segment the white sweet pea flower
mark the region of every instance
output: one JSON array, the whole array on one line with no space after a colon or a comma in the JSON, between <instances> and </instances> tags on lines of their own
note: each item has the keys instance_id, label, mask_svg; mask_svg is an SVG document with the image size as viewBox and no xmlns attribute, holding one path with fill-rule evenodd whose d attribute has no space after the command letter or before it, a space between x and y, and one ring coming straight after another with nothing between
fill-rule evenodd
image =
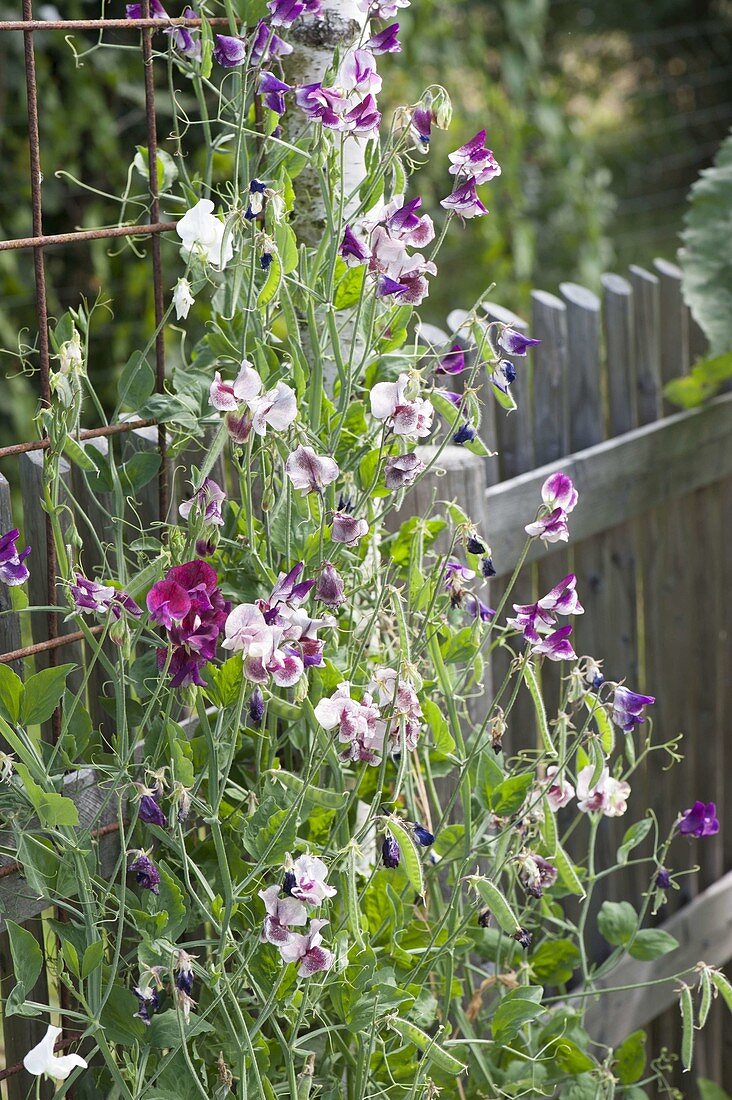
<instances>
[{"instance_id":1,"label":"white sweet pea flower","mask_svg":"<svg viewBox=\"0 0 732 1100\"><path fill-rule=\"evenodd\" d=\"M38 1077L46 1075L58 1081L66 1080L75 1067L88 1068L87 1062L80 1056L74 1053L66 1055L56 1056L54 1052L54 1047L57 1040L62 1033L62 1029L49 1025L46 1033L42 1040L24 1056L23 1063L25 1069L31 1074Z\"/></svg>"},{"instance_id":2,"label":"white sweet pea flower","mask_svg":"<svg viewBox=\"0 0 732 1100\"><path fill-rule=\"evenodd\" d=\"M213 214L214 204L210 199L201 199L195 206L188 210L176 225L176 230L183 243L184 254L197 254L214 267L222 270L233 256L232 234L225 232L226 227L222 221Z\"/></svg>"},{"instance_id":3,"label":"white sweet pea flower","mask_svg":"<svg viewBox=\"0 0 732 1100\"><path fill-rule=\"evenodd\" d=\"M74 326L71 338L62 345L59 350L58 357L60 364L60 370L62 374L69 374L70 372L83 369L83 352L81 344L81 339L79 333Z\"/></svg>"},{"instance_id":4,"label":"white sweet pea flower","mask_svg":"<svg viewBox=\"0 0 732 1100\"><path fill-rule=\"evenodd\" d=\"M295 392L285 383L280 380L274 388L261 396L249 398L247 403L252 414L252 428L259 436L265 436L267 424L277 431L284 431L297 417L297 405Z\"/></svg>"},{"instance_id":5,"label":"white sweet pea flower","mask_svg":"<svg viewBox=\"0 0 732 1100\"><path fill-rule=\"evenodd\" d=\"M174 289L172 299L172 303L175 309L177 319L179 320L187 318L189 311L195 300L192 294L190 284L187 279L180 277Z\"/></svg>"}]
</instances>

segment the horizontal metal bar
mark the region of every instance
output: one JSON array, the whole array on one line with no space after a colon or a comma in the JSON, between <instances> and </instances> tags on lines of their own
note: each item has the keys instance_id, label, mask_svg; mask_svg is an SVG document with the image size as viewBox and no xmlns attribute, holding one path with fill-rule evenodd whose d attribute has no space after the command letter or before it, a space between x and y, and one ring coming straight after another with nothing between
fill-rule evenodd
<instances>
[{"instance_id":1,"label":"horizontal metal bar","mask_svg":"<svg viewBox=\"0 0 732 1100\"><path fill-rule=\"evenodd\" d=\"M56 245L69 244L98 239L148 235L171 231L175 229L177 222L155 222L157 223L113 227L91 230L83 230L59 234L47 234L39 236L0 241L0 251L17 249L40 248Z\"/></svg>"},{"instance_id":2,"label":"horizontal metal bar","mask_svg":"<svg viewBox=\"0 0 732 1100\"><path fill-rule=\"evenodd\" d=\"M154 426L158 422L154 419L136 419L93 429L83 430L71 437L78 442L96 438L106 437L131 431L140 428ZM43 439L10 445L0 448L0 459L34 451L48 449L50 441L47 437Z\"/></svg>"},{"instance_id":3,"label":"horizontal metal bar","mask_svg":"<svg viewBox=\"0 0 732 1100\"><path fill-rule=\"evenodd\" d=\"M56 1042L54 1048L55 1053L66 1049L81 1039L81 1033L75 1033ZM0 1082L18 1074L23 1068L23 1061L0 1070Z\"/></svg>"},{"instance_id":4,"label":"horizontal metal bar","mask_svg":"<svg viewBox=\"0 0 732 1100\"><path fill-rule=\"evenodd\" d=\"M111 29L139 29L151 27L165 28L178 26L197 27L202 25L203 20L199 18L164 18L63 20L20 20L0 21L0 32L7 31L80 30ZM230 24L226 16L210 18L206 21L213 26Z\"/></svg>"},{"instance_id":5,"label":"horizontal metal bar","mask_svg":"<svg viewBox=\"0 0 732 1100\"><path fill-rule=\"evenodd\" d=\"M75 642L84 641L87 636L85 632L78 631L40 642L9 652L0 654L0 664L6 664L38 653L57 649ZM88 632L92 634L100 634L104 629L104 623L89 628Z\"/></svg>"}]
</instances>

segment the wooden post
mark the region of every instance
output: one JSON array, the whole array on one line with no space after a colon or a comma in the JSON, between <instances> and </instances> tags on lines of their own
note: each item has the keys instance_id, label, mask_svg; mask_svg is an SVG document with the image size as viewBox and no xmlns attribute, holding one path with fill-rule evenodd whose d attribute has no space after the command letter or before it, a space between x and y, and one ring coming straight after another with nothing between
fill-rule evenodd
<instances>
[{"instance_id":1,"label":"wooden post","mask_svg":"<svg viewBox=\"0 0 732 1100\"><path fill-rule=\"evenodd\" d=\"M637 399L639 424L647 424L661 417L660 333L660 292L658 277L633 264L629 269L634 298L634 316Z\"/></svg>"}]
</instances>

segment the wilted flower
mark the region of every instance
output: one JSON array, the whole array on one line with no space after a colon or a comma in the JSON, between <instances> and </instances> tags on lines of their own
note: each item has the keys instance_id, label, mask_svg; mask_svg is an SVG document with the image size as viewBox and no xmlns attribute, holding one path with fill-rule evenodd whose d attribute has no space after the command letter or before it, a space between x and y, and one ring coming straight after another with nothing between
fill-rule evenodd
<instances>
[{"instance_id":1,"label":"wilted flower","mask_svg":"<svg viewBox=\"0 0 732 1100\"><path fill-rule=\"evenodd\" d=\"M190 308L196 302L191 291L191 286L187 279L183 278L179 278L175 287L172 300L178 320L187 318Z\"/></svg>"},{"instance_id":2,"label":"wilted flower","mask_svg":"<svg viewBox=\"0 0 732 1100\"><path fill-rule=\"evenodd\" d=\"M336 480L339 474L339 468L335 460L327 456L318 456L312 448L308 446L299 445L289 456L285 464L285 472L290 479L294 488L302 491L303 495L313 491L321 492L329 484Z\"/></svg>"},{"instance_id":3,"label":"wilted flower","mask_svg":"<svg viewBox=\"0 0 732 1100\"><path fill-rule=\"evenodd\" d=\"M23 564L25 559L31 553L31 547L27 546L23 551L18 551L16 543L20 536L20 531L16 527L0 537L0 580L10 586L16 586L25 582L30 574L28 568Z\"/></svg>"},{"instance_id":4,"label":"wilted flower","mask_svg":"<svg viewBox=\"0 0 732 1100\"><path fill-rule=\"evenodd\" d=\"M425 468L424 464L414 452L407 454L391 457L387 461L385 465L385 486L391 490L398 490L411 485Z\"/></svg>"},{"instance_id":5,"label":"wilted flower","mask_svg":"<svg viewBox=\"0 0 732 1100\"><path fill-rule=\"evenodd\" d=\"M530 932L524 928L520 928L513 934L513 938L523 949L527 950L531 946L532 940L532 936Z\"/></svg>"},{"instance_id":6,"label":"wilted flower","mask_svg":"<svg viewBox=\"0 0 732 1100\"><path fill-rule=\"evenodd\" d=\"M394 869L399 866L401 855L400 845L392 835L387 833L384 838L382 846L382 861L385 868Z\"/></svg>"},{"instance_id":7,"label":"wilted flower","mask_svg":"<svg viewBox=\"0 0 732 1100\"><path fill-rule=\"evenodd\" d=\"M557 868L551 864L545 859L536 853L526 852L518 857L520 867L518 876L521 883L528 894L536 898L541 898L545 889L551 888L556 882L558 875Z\"/></svg>"},{"instance_id":8,"label":"wilted flower","mask_svg":"<svg viewBox=\"0 0 732 1100\"><path fill-rule=\"evenodd\" d=\"M655 881L655 886L661 890L667 890L671 887L672 883L670 872L664 867L659 867L656 874Z\"/></svg>"},{"instance_id":9,"label":"wilted flower","mask_svg":"<svg viewBox=\"0 0 732 1100\"><path fill-rule=\"evenodd\" d=\"M216 34L213 55L218 64L225 68L232 68L240 66L245 62L247 55L247 46L245 41L238 37Z\"/></svg>"},{"instance_id":10,"label":"wilted flower","mask_svg":"<svg viewBox=\"0 0 732 1100\"><path fill-rule=\"evenodd\" d=\"M198 255L213 266L222 270L233 256L233 245L231 232L226 233L226 226L213 214L214 204L210 199L201 199L177 222L176 231L183 243L184 254L193 254Z\"/></svg>"},{"instance_id":11,"label":"wilted flower","mask_svg":"<svg viewBox=\"0 0 732 1100\"><path fill-rule=\"evenodd\" d=\"M636 693L620 685L615 688L613 699L612 719L623 731L628 732L632 730L634 725L642 723L645 719L644 708L655 703L655 697Z\"/></svg>"},{"instance_id":12,"label":"wilted flower","mask_svg":"<svg viewBox=\"0 0 732 1100\"><path fill-rule=\"evenodd\" d=\"M699 838L714 835L719 831L719 821L716 815L716 804L712 802L706 804L701 801L696 801L692 807L684 811L678 822L679 834L692 836Z\"/></svg>"},{"instance_id":13,"label":"wilted flower","mask_svg":"<svg viewBox=\"0 0 732 1100\"><path fill-rule=\"evenodd\" d=\"M477 437L477 431L469 422L465 421L455 433L452 440L455 445L463 445L466 443L471 442Z\"/></svg>"},{"instance_id":14,"label":"wilted flower","mask_svg":"<svg viewBox=\"0 0 732 1100\"><path fill-rule=\"evenodd\" d=\"M138 851L135 858L129 866L128 870L135 873L136 881L141 887L150 891L155 894L159 893L160 874L156 866L147 854L143 851Z\"/></svg>"},{"instance_id":15,"label":"wilted flower","mask_svg":"<svg viewBox=\"0 0 732 1100\"><path fill-rule=\"evenodd\" d=\"M433 833L432 833L419 823L415 823L413 826L413 832L415 840L423 847L428 847L434 843L435 837Z\"/></svg>"},{"instance_id":16,"label":"wilted flower","mask_svg":"<svg viewBox=\"0 0 732 1100\"><path fill-rule=\"evenodd\" d=\"M343 581L340 575L331 562L325 560L322 565L320 574L315 589L315 599L329 607L337 608L346 601Z\"/></svg>"},{"instance_id":17,"label":"wilted flower","mask_svg":"<svg viewBox=\"0 0 732 1100\"><path fill-rule=\"evenodd\" d=\"M470 219L488 214L488 210L477 196L475 179L470 177L450 195L441 201L440 205L447 210L455 213L463 219Z\"/></svg>"},{"instance_id":18,"label":"wilted flower","mask_svg":"<svg viewBox=\"0 0 732 1100\"><path fill-rule=\"evenodd\" d=\"M135 986L132 991L138 1000L138 1010L133 1017L141 1019L146 1026L150 1025L153 1013L159 1008L160 1004L159 991L153 986Z\"/></svg>"},{"instance_id":19,"label":"wilted flower","mask_svg":"<svg viewBox=\"0 0 732 1100\"><path fill-rule=\"evenodd\" d=\"M516 378L516 370L513 364L510 360L500 360L490 375L490 380L491 384L504 394L508 394L511 386Z\"/></svg>"},{"instance_id":20,"label":"wilted flower","mask_svg":"<svg viewBox=\"0 0 732 1100\"><path fill-rule=\"evenodd\" d=\"M369 532L368 522L364 519L359 519L341 511L333 512L331 536L333 542L353 546Z\"/></svg>"},{"instance_id":21,"label":"wilted flower","mask_svg":"<svg viewBox=\"0 0 732 1100\"><path fill-rule=\"evenodd\" d=\"M194 979L192 961L197 956L191 956L184 950L178 949L175 965L175 985L178 990L185 993L190 996L192 992Z\"/></svg>"},{"instance_id":22,"label":"wilted flower","mask_svg":"<svg viewBox=\"0 0 732 1100\"><path fill-rule=\"evenodd\" d=\"M486 580L496 576L496 570L491 556L487 555L481 560L481 574Z\"/></svg>"},{"instance_id":23,"label":"wilted flower","mask_svg":"<svg viewBox=\"0 0 732 1100\"><path fill-rule=\"evenodd\" d=\"M279 946L289 940L291 935L290 928L294 926L300 926L305 924L307 920L307 911L304 903L292 896L280 897L280 887L274 885L258 893L265 905L266 913L261 937L263 941Z\"/></svg>"},{"instance_id":24,"label":"wilted flower","mask_svg":"<svg viewBox=\"0 0 732 1100\"><path fill-rule=\"evenodd\" d=\"M292 962L299 963L298 974L302 977L308 977L316 973L326 971L332 966L334 959L332 952L321 946L322 940L321 929L330 923L322 919L314 919L310 923L307 935L296 933L291 934L287 941L279 946L281 956L286 963Z\"/></svg>"},{"instance_id":25,"label":"wilted flower","mask_svg":"<svg viewBox=\"0 0 732 1100\"><path fill-rule=\"evenodd\" d=\"M502 330L498 338L498 344L506 353L515 357L521 357L526 355L529 347L540 345L540 340L527 337L518 331L506 326Z\"/></svg>"},{"instance_id":26,"label":"wilted flower","mask_svg":"<svg viewBox=\"0 0 732 1100\"><path fill-rule=\"evenodd\" d=\"M142 794L140 798L138 814L140 821L146 824L154 824L162 828L167 828L168 822L158 802L158 791L147 791Z\"/></svg>"},{"instance_id":27,"label":"wilted flower","mask_svg":"<svg viewBox=\"0 0 732 1100\"><path fill-rule=\"evenodd\" d=\"M56 1080L66 1080L75 1067L88 1068L87 1062L79 1055L75 1053L57 1056L53 1053L55 1045L62 1033L62 1029L49 1025L45 1035L38 1044L25 1055L23 1062L25 1069L34 1076L41 1077L46 1075Z\"/></svg>"}]
</instances>

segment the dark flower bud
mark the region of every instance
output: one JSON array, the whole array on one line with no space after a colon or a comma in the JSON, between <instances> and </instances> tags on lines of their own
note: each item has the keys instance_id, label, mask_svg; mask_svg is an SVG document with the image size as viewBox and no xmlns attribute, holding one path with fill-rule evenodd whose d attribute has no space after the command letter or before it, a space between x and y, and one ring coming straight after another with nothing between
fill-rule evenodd
<instances>
[{"instance_id":1,"label":"dark flower bud","mask_svg":"<svg viewBox=\"0 0 732 1100\"><path fill-rule=\"evenodd\" d=\"M656 875L655 884L658 889L667 890L671 887L671 878L670 873L665 867L660 867Z\"/></svg>"},{"instance_id":2,"label":"dark flower bud","mask_svg":"<svg viewBox=\"0 0 732 1100\"><path fill-rule=\"evenodd\" d=\"M482 559L481 566L481 571L484 578L488 579L496 575L496 571L491 557L487 556Z\"/></svg>"},{"instance_id":3,"label":"dark flower bud","mask_svg":"<svg viewBox=\"0 0 732 1100\"><path fill-rule=\"evenodd\" d=\"M593 690L597 691L601 687L605 680L604 675L597 673L594 677L592 681L592 686Z\"/></svg>"},{"instance_id":4,"label":"dark flower bud","mask_svg":"<svg viewBox=\"0 0 732 1100\"><path fill-rule=\"evenodd\" d=\"M479 926L485 928L490 926L491 914L490 909L486 908L479 912L478 917L478 922Z\"/></svg>"},{"instance_id":5,"label":"dark flower bud","mask_svg":"<svg viewBox=\"0 0 732 1100\"><path fill-rule=\"evenodd\" d=\"M139 819L146 824L154 824L162 828L167 828L167 820L157 801L157 796L145 794L141 798L139 806Z\"/></svg>"},{"instance_id":6,"label":"dark flower bud","mask_svg":"<svg viewBox=\"0 0 732 1100\"><path fill-rule=\"evenodd\" d=\"M273 254L270 252L264 252L260 257L260 266L263 270L267 271L272 263L273 258Z\"/></svg>"},{"instance_id":7,"label":"dark flower bud","mask_svg":"<svg viewBox=\"0 0 732 1100\"><path fill-rule=\"evenodd\" d=\"M391 835L387 834L384 838L382 849L382 855L383 865L387 868L393 869L399 866L401 855L400 848L397 842Z\"/></svg>"},{"instance_id":8,"label":"dark flower bud","mask_svg":"<svg viewBox=\"0 0 732 1100\"><path fill-rule=\"evenodd\" d=\"M317 601L333 608L338 608L345 600L344 585L339 573L329 561L324 561L322 568L315 590L315 597Z\"/></svg>"},{"instance_id":9,"label":"dark flower bud","mask_svg":"<svg viewBox=\"0 0 732 1100\"><path fill-rule=\"evenodd\" d=\"M524 949L528 949L532 942L532 935L527 929L519 928L513 935L514 940Z\"/></svg>"},{"instance_id":10,"label":"dark flower bud","mask_svg":"<svg viewBox=\"0 0 732 1100\"><path fill-rule=\"evenodd\" d=\"M292 896L292 891L296 884L296 875L291 871L286 871L284 877L282 887L283 893L287 896Z\"/></svg>"},{"instance_id":11,"label":"dark flower bud","mask_svg":"<svg viewBox=\"0 0 732 1100\"><path fill-rule=\"evenodd\" d=\"M462 445L475 439L477 434L474 428L466 422L460 428L453 436L453 443L457 445Z\"/></svg>"},{"instance_id":12,"label":"dark flower bud","mask_svg":"<svg viewBox=\"0 0 732 1100\"><path fill-rule=\"evenodd\" d=\"M419 824L415 824L413 827L414 838L421 846L426 847L430 846L435 841L435 836L423 826Z\"/></svg>"},{"instance_id":13,"label":"dark flower bud","mask_svg":"<svg viewBox=\"0 0 732 1100\"><path fill-rule=\"evenodd\" d=\"M150 890L153 894L158 894L159 890L160 876L158 870L148 855L144 852L140 851L129 867L129 871L134 872L137 882L142 888Z\"/></svg>"},{"instance_id":14,"label":"dark flower bud","mask_svg":"<svg viewBox=\"0 0 732 1100\"><path fill-rule=\"evenodd\" d=\"M261 690L258 685L253 691L250 697L248 707L248 713L249 719L253 727L258 728L261 724L265 708L265 701Z\"/></svg>"},{"instance_id":15,"label":"dark flower bud","mask_svg":"<svg viewBox=\"0 0 732 1100\"><path fill-rule=\"evenodd\" d=\"M133 987L133 993L137 997L139 1005L138 1012L133 1016L142 1020L146 1025L150 1025L152 1015L159 1007L159 994L155 988L141 989L138 987Z\"/></svg>"},{"instance_id":16,"label":"dark flower bud","mask_svg":"<svg viewBox=\"0 0 732 1100\"><path fill-rule=\"evenodd\" d=\"M466 542L466 548L469 553L477 555L481 555L486 553L486 546L475 536L470 536Z\"/></svg>"},{"instance_id":17,"label":"dark flower bud","mask_svg":"<svg viewBox=\"0 0 732 1100\"><path fill-rule=\"evenodd\" d=\"M214 554L217 543L214 539L210 538L200 538L196 540L195 546L196 556L200 558L205 558L210 557Z\"/></svg>"}]
</instances>

